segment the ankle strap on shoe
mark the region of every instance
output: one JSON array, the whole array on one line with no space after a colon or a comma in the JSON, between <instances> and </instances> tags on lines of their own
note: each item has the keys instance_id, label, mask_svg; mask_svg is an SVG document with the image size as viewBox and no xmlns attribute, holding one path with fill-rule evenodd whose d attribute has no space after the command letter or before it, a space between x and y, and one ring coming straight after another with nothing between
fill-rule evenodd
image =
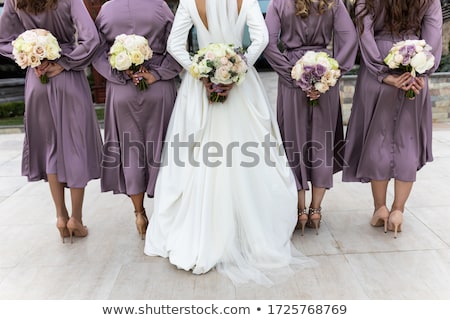
<instances>
[{"instance_id":1,"label":"ankle strap on shoe","mask_svg":"<svg viewBox=\"0 0 450 320\"><path fill-rule=\"evenodd\" d=\"M317 208L309 208L309 213L310 215L315 214L321 214L321 207Z\"/></svg>"}]
</instances>

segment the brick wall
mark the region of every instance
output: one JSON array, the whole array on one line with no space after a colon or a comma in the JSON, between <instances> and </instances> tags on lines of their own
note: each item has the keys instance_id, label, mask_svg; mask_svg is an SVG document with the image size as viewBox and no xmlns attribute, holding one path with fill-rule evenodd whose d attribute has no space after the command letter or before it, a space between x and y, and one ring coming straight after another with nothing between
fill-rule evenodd
<instances>
[{"instance_id":1,"label":"brick wall","mask_svg":"<svg viewBox=\"0 0 450 320\"><path fill-rule=\"evenodd\" d=\"M430 91L432 103L432 112L433 122L446 122L450 120L450 73L436 73L430 76ZM351 109L352 100L354 92L354 87L356 80L356 76L348 75L342 78L340 82L340 86L341 98L343 102L343 119L345 124L347 124Z\"/></svg>"}]
</instances>

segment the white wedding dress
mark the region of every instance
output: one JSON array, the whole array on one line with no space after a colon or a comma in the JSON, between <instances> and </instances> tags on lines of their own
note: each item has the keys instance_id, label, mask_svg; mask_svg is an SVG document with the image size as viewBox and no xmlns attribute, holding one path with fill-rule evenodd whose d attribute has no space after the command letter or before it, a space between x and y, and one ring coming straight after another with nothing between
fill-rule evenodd
<instances>
[{"instance_id":1,"label":"white wedding dress","mask_svg":"<svg viewBox=\"0 0 450 320\"><path fill-rule=\"evenodd\" d=\"M183 78L167 133L162 165L157 181L154 202L154 211L150 219L145 242L145 255L168 257L171 263L181 269L190 270L196 274L206 273L214 267L228 276L235 283L254 281L261 284L273 284L275 274L286 274L292 265L303 265L311 261L294 249L290 239L297 220L297 191L293 175L288 165L277 124L261 81L253 65L266 46L268 38L266 27L257 0L244 0L239 14L236 0L206 0L208 28L202 23L194 0L181 0L176 15L168 43L168 51L188 71L192 61L186 49L186 41L190 28L195 25L198 35L199 46L203 47L211 43L231 43L241 47L245 24L247 24L252 42L245 56L250 67L243 83L233 87L225 103L208 104L206 91L201 81L195 79L187 72ZM269 138L272 143L270 148L262 144Z\"/></svg>"}]
</instances>

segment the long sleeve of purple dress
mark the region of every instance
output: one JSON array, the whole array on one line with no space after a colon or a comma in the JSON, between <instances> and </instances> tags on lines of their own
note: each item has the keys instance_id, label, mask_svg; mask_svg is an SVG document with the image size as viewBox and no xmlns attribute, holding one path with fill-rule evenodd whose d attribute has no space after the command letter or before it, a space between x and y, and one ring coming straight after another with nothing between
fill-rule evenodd
<instances>
[{"instance_id":1,"label":"long sleeve of purple dress","mask_svg":"<svg viewBox=\"0 0 450 320\"><path fill-rule=\"evenodd\" d=\"M272 0L269 5L266 15L266 23L269 33L269 43L264 53L266 59L279 76L289 83L294 83L291 75L291 71L298 58L303 54L289 54L295 51L317 50L319 48L325 49L329 43L333 42L333 56L338 61L342 73L348 72L354 65L357 49L356 31L348 13L347 9L341 0L336 1L332 9L332 16L328 15L311 15L307 19L303 19L299 16L291 13L295 11L295 4L280 0ZM280 41L283 48L283 52L279 49Z\"/></svg>"},{"instance_id":2,"label":"long sleeve of purple dress","mask_svg":"<svg viewBox=\"0 0 450 320\"><path fill-rule=\"evenodd\" d=\"M391 73L388 66L384 62L385 55L381 54L377 41L378 37L383 31L380 26L375 23L370 15L368 15L363 19L364 30L359 38L360 47L361 51L361 55L369 72L376 77L380 84L386 76ZM441 39L442 29L442 15L440 3L438 0L434 0L430 5L423 18L420 38L425 40L432 48L432 53L435 57L435 67L427 71L427 74L430 74L436 70L439 65L439 63L442 51L442 43ZM363 0L356 8L356 15L360 12L364 4ZM358 27L358 32L360 31Z\"/></svg>"},{"instance_id":3,"label":"long sleeve of purple dress","mask_svg":"<svg viewBox=\"0 0 450 320\"><path fill-rule=\"evenodd\" d=\"M36 17L15 11L12 0L5 2L5 6L0 25L0 53L8 57L13 59L11 42L27 29L38 28L48 29L57 38L62 50L61 57L56 61L66 70L83 70L90 64L99 43L99 38L94 24L88 13L86 8L81 0L71 0L69 1L60 1L58 6L70 6L70 12L67 10L59 10L50 18L45 16L45 13L41 14ZM71 20L71 24L66 23Z\"/></svg>"},{"instance_id":4,"label":"long sleeve of purple dress","mask_svg":"<svg viewBox=\"0 0 450 320\"><path fill-rule=\"evenodd\" d=\"M12 1L6 1L4 5L4 9L0 21L0 54L4 56L14 60L14 57L12 53L13 49L12 45L12 41L16 39L21 33L25 31L24 27L20 21L16 11L15 12L14 7Z\"/></svg>"},{"instance_id":5,"label":"long sleeve of purple dress","mask_svg":"<svg viewBox=\"0 0 450 320\"><path fill-rule=\"evenodd\" d=\"M442 51L442 23L443 25L442 16L442 12L440 2L436 0L432 2L429 8L425 13L422 26L421 33L421 38L425 40L432 48L432 53L435 58L435 66L426 72L428 74L435 72L439 65L441 59Z\"/></svg>"}]
</instances>

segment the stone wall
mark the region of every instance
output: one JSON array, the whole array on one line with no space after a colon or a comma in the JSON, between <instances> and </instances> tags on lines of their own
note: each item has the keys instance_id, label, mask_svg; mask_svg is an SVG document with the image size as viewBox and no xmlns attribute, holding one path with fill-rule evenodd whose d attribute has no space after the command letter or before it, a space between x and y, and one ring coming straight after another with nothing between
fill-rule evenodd
<instances>
[{"instance_id":1,"label":"stone wall","mask_svg":"<svg viewBox=\"0 0 450 320\"><path fill-rule=\"evenodd\" d=\"M449 54L450 33L450 20L449 20L445 22L443 26L443 33L442 31L443 39L443 55Z\"/></svg>"},{"instance_id":2,"label":"stone wall","mask_svg":"<svg viewBox=\"0 0 450 320\"><path fill-rule=\"evenodd\" d=\"M432 103L432 112L433 122L446 122L450 120L450 73L446 72L447 73L436 73L430 76L430 91ZM351 109L352 100L354 92L354 87L356 80L356 76L352 75L346 75L341 78L340 85L341 98L343 102L343 119L345 124L347 124Z\"/></svg>"}]
</instances>

